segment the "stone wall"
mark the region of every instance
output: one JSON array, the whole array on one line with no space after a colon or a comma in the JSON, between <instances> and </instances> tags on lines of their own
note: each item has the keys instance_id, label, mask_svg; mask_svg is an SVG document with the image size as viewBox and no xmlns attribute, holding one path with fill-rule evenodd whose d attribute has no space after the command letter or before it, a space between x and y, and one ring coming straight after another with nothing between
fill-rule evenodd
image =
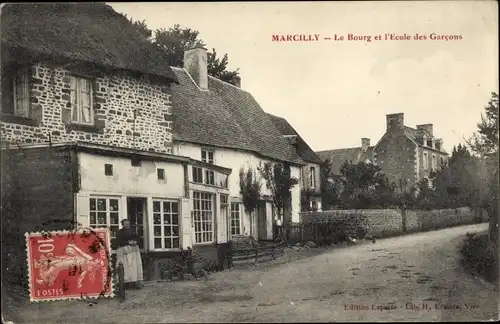
<instances>
[{"instance_id":1,"label":"stone wall","mask_svg":"<svg viewBox=\"0 0 500 324\"><path fill-rule=\"evenodd\" d=\"M354 232L355 228L361 225L356 219L362 219L366 221L367 235L379 237L386 237L403 234L431 230L480 222L487 222L488 219L485 213L478 214L469 208L463 207L464 208L433 210L428 211L420 210L415 211L407 210L404 213L399 210L395 209L365 210L334 210L319 212L302 213L302 217L304 223L310 223L325 222L342 219L349 220L350 223L345 225L350 232Z\"/></svg>"},{"instance_id":2,"label":"stone wall","mask_svg":"<svg viewBox=\"0 0 500 324\"><path fill-rule=\"evenodd\" d=\"M303 213L303 218L304 222L325 222L329 220L338 219L350 215L356 216L359 215L367 221L368 231L368 235L385 236L398 235L402 230L402 222L401 213L396 210L382 209L380 210L334 210L319 212ZM348 224L348 231L354 233L356 227L362 224ZM350 219L354 219L357 217L350 217Z\"/></svg>"},{"instance_id":3,"label":"stone wall","mask_svg":"<svg viewBox=\"0 0 500 324\"><path fill-rule=\"evenodd\" d=\"M47 63L31 66L28 70L28 81L30 106L34 114L29 119L6 115L5 111L13 111L11 97L13 92L2 95L3 113L1 127L1 136L3 141L20 144L32 144L52 142L83 141L99 144L138 149L171 154L172 146L173 121L170 88L166 85L151 81L147 76L135 76L122 71L114 73L99 71L86 73L86 71L66 69ZM83 75L91 81L94 124L90 126L74 125L70 120L70 75L76 74ZM138 108L139 110L134 123L134 112Z\"/></svg>"}]
</instances>

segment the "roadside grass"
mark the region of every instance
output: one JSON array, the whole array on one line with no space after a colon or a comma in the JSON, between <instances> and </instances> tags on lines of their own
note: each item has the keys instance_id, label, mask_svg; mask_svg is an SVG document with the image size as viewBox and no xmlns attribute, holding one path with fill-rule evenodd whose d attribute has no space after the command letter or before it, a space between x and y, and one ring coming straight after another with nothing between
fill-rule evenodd
<instances>
[{"instance_id":1,"label":"roadside grass","mask_svg":"<svg viewBox=\"0 0 500 324\"><path fill-rule=\"evenodd\" d=\"M489 241L488 232L483 232L473 235L468 234L466 239L463 242L460 250L461 254L461 262L466 271L473 275L479 276L491 283L496 284L498 283L498 270L499 256L492 244Z\"/></svg>"}]
</instances>

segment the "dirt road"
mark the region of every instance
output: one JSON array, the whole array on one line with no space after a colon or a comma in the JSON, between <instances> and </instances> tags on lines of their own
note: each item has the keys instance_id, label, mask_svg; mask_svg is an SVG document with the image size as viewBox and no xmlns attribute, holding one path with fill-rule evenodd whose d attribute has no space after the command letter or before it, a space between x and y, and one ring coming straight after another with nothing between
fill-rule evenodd
<instances>
[{"instance_id":1,"label":"dirt road","mask_svg":"<svg viewBox=\"0 0 500 324\"><path fill-rule=\"evenodd\" d=\"M490 320L498 318L498 290L481 280L465 274L460 266L458 249L467 232L480 232L487 229L487 223L380 240L372 243L335 250L307 258L282 264L262 266L249 270L234 270L213 274L208 281L189 281L169 283L149 283L145 290L130 292L126 302L120 304L113 300L103 301L91 308L82 302L65 302L26 307L22 322L54 323L85 322L127 323L176 322L283 322L316 321L407 321L415 320L444 321L463 321Z\"/></svg>"}]
</instances>

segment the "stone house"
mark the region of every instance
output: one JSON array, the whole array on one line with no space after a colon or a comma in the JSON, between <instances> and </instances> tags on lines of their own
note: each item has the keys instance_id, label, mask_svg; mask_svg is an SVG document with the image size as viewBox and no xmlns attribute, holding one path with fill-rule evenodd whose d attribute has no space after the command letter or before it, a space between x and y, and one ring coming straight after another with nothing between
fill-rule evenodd
<instances>
[{"instance_id":1,"label":"stone house","mask_svg":"<svg viewBox=\"0 0 500 324\"><path fill-rule=\"evenodd\" d=\"M420 180L429 179L433 171L435 171L448 160L448 154L443 148L443 140L434 136L433 124L426 124L418 125L414 128L404 125L404 113L386 115L386 131L375 146L370 146L370 138L361 138L361 147L316 152L324 160L328 159L332 164L332 177L339 177L342 164L346 161L354 163L368 162L377 164L387 176L390 182L397 183L402 182L408 187L414 187Z\"/></svg>"},{"instance_id":2,"label":"stone house","mask_svg":"<svg viewBox=\"0 0 500 324\"><path fill-rule=\"evenodd\" d=\"M386 115L386 132L374 147L374 160L381 168L388 177L390 182L397 182L401 181L410 187L414 187L418 182L431 177L432 172L437 171L439 167L445 164L448 159L448 154L443 148L443 140L434 136L433 124L427 124L417 125L416 128L409 127L404 124L404 113L397 113Z\"/></svg>"},{"instance_id":3,"label":"stone house","mask_svg":"<svg viewBox=\"0 0 500 324\"><path fill-rule=\"evenodd\" d=\"M81 4L48 4L10 5L2 7L2 111L1 120L2 158L2 214L20 220L18 228L12 229L12 234L17 233L20 246L24 244L24 231L60 229L56 223L77 224L87 227L108 227L113 239L122 219L128 218L142 239L140 243L148 278L158 277L158 259L180 257L180 253L198 242L198 236L207 244L201 252L214 261L227 244L226 220L202 210L202 217L194 217L192 226L191 209L209 204L205 192L212 192L214 188L221 194L229 195L227 184L196 184L189 180L188 171L196 166L216 175L220 182L232 172L227 168L173 154L175 122L173 112L178 101L173 99L173 84L179 84L178 71L174 71L163 62L153 46L133 29L126 19L101 2ZM202 222L202 229L194 231Z\"/></svg>"},{"instance_id":4,"label":"stone house","mask_svg":"<svg viewBox=\"0 0 500 324\"><path fill-rule=\"evenodd\" d=\"M180 84L172 86L172 96L173 110L175 117L174 154L188 157L199 162L191 166L188 173L189 181L193 189L193 194L199 196L197 186L205 184L213 188L202 195L201 204L196 202L192 205L194 217L217 210L220 218L228 217L227 228L218 233L221 240L226 240L232 235L247 235L263 240L273 239L273 223L279 217L285 221L299 222L300 206L300 189L298 185L291 189L291 204L282 215L276 215L270 198L271 193L266 187L264 181L260 179L262 185L261 198L258 209L250 214L244 208L240 191L240 170L255 170L265 162L282 163L288 169L291 176L299 178L303 163L294 149L275 127L270 117L265 113L251 94L241 88L241 79L236 78L232 84L226 83L207 74L207 51L203 48L198 48L185 52L184 68L172 68ZM233 170L228 177L219 175L209 169L216 165ZM194 242L204 242L195 229L196 236Z\"/></svg>"},{"instance_id":5,"label":"stone house","mask_svg":"<svg viewBox=\"0 0 500 324\"><path fill-rule=\"evenodd\" d=\"M276 127L295 149L300 158L307 164L301 168L299 183L303 198L301 202L302 204L302 211L321 211L321 168L322 160L311 148L296 131L286 119L270 114L268 114L274 123Z\"/></svg>"}]
</instances>

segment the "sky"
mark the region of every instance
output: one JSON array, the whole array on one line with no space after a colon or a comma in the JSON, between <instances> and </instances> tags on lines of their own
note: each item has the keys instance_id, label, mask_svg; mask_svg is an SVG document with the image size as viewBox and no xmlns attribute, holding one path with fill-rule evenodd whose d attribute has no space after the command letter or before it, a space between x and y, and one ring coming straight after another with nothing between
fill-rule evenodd
<instances>
[{"instance_id":1,"label":"sky","mask_svg":"<svg viewBox=\"0 0 500 324\"><path fill-rule=\"evenodd\" d=\"M374 146L386 130L386 114L404 113L405 125L415 128L417 124L433 123L435 137L443 139L445 151L451 152L453 147L474 133L492 91L498 92L498 6L496 1L390 1L364 1L360 2L263 2L109 3L115 10L136 20L144 20L150 29L169 28L176 24L198 30L209 51L214 47L219 55L229 54L228 70L239 69L242 88L252 94L266 112L285 118L315 151L361 146L361 137L369 138ZM272 35L296 35L319 35L319 41L297 42L272 42ZM462 37L461 40L430 40L430 34ZM386 34L408 36L410 40L384 40ZM372 36L370 42L363 40L347 40L348 34L356 36ZM415 34L427 36L427 40L414 40ZM344 41L333 41L334 36L344 36ZM383 40L374 40L375 35L381 35Z\"/></svg>"}]
</instances>

